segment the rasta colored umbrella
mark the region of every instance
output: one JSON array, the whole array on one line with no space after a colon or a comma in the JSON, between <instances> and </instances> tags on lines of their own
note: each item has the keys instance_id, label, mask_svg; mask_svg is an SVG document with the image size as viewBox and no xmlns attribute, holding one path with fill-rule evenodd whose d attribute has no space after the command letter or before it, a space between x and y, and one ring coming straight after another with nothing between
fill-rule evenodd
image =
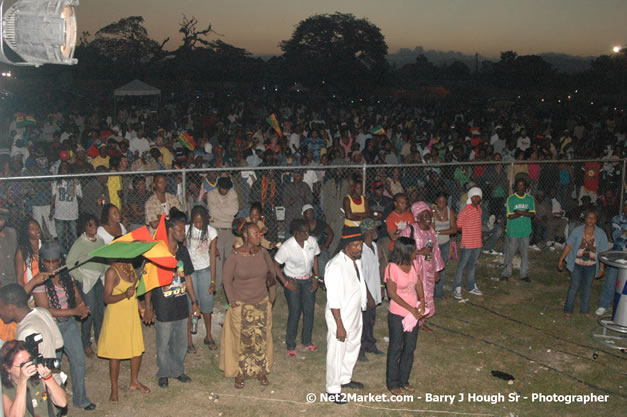
<instances>
[{"instance_id":1,"label":"rasta colored umbrella","mask_svg":"<svg viewBox=\"0 0 627 417\"><path fill-rule=\"evenodd\" d=\"M52 272L57 273L66 267L70 270L75 268L92 258L121 259L133 259L145 253L154 247L158 243L153 241L151 242L114 242L96 249L90 252L82 258L77 260L73 265L65 265Z\"/></svg>"}]
</instances>

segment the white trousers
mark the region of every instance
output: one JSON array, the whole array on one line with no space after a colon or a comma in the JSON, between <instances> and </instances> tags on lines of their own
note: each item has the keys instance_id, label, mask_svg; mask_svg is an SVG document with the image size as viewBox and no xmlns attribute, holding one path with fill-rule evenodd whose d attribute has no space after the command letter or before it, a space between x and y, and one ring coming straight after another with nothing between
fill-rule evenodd
<instances>
[{"instance_id":1,"label":"white trousers","mask_svg":"<svg viewBox=\"0 0 627 417\"><path fill-rule=\"evenodd\" d=\"M49 220L50 209L50 205L45 206L32 206L32 211L33 217L39 224L42 230L42 232L45 238L51 237L56 238L57 236L55 224L54 220ZM45 236L48 234L50 236Z\"/></svg>"},{"instance_id":2,"label":"white trousers","mask_svg":"<svg viewBox=\"0 0 627 417\"><path fill-rule=\"evenodd\" d=\"M361 345L362 323L362 317L361 308L355 309L340 309L343 324L346 330L347 335L345 341L341 342L337 340L336 335L337 327L336 322L331 312L327 308L325 315L328 330L327 337L326 380L326 392L332 394L336 394L341 392L341 385L351 382L354 367L357 361Z\"/></svg>"}]
</instances>

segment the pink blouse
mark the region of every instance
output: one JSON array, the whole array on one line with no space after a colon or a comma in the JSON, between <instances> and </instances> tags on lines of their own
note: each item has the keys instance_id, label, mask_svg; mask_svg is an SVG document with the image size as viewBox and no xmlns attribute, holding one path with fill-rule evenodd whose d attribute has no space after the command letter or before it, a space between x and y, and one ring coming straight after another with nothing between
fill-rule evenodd
<instances>
[{"instance_id":1,"label":"pink blouse","mask_svg":"<svg viewBox=\"0 0 627 417\"><path fill-rule=\"evenodd\" d=\"M397 288L397 293L405 302L411 306L417 306L418 296L416 289L416 285L418 281L418 274L416 268L412 267L408 273L404 272L399 266L391 262L385 270L385 282L390 280L396 284ZM392 299L390 302L390 313L405 317L407 315L411 313L401 306Z\"/></svg>"}]
</instances>

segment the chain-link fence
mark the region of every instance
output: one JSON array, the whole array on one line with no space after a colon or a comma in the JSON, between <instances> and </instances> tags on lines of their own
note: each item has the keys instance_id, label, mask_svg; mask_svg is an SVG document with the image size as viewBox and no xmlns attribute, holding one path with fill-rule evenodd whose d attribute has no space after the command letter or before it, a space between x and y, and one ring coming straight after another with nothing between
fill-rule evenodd
<instances>
[{"instance_id":1,"label":"chain-link fence","mask_svg":"<svg viewBox=\"0 0 627 417\"><path fill-rule=\"evenodd\" d=\"M539 243L548 240L563 240L567 231L565 225L579 222L586 209L595 207L599 213L599 224L608 230L611 218L620 213L624 194L626 160L598 160L576 161L561 160L557 161L523 161L515 162L493 161L462 163L399 165L349 165L204 169L134 172L102 172L57 176L0 178L0 203L11 211L10 224L18 227L23 219L31 216L41 224L44 239L57 238L68 248L80 232L80 219L90 214L100 221L107 219L108 214L102 209L111 203L120 209L121 221L128 230L153 222L159 213L173 204L161 202L146 207L155 186L155 175L164 175L166 192L172 194L188 217L194 205L201 204L215 211L232 210L238 219L247 217L254 202L267 230L264 237L270 243L284 240L289 234L290 220L303 217L303 207L309 203L313 209L313 215L320 223L312 234L331 249L336 247L344 220L344 200L352 191L351 183L359 183L372 211L382 220L394 209L393 197L398 193L405 193L410 207L415 200L434 203L439 193L446 193L449 207L457 212L466 203L466 191L473 185L483 189L484 217L496 216L492 222L502 229L505 224L505 202L517 178L524 177L529 183L528 192L536 198L537 215L534 221L535 240ZM231 179L233 200L226 207L224 201L214 202L218 180L225 175ZM214 222L225 217L222 213L209 213Z\"/></svg>"}]
</instances>

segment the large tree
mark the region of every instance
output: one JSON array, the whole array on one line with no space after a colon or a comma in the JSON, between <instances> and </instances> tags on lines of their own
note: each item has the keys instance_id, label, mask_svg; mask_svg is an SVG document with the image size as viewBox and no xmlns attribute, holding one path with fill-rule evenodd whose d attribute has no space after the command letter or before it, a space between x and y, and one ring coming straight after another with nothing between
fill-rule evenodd
<instances>
[{"instance_id":1,"label":"large tree","mask_svg":"<svg viewBox=\"0 0 627 417\"><path fill-rule=\"evenodd\" d=\"M380 84L388 68L386 60L387 46L380 29L366 19L358 19L354 15L336 12L335 14L323 14L311 16L298 24L290 39L279 43L284 55L285 75L290 81L301 82L315 86L325 81L326 85L337 86L362 87L366 85Z\"/></svg>"}]
</instances>

